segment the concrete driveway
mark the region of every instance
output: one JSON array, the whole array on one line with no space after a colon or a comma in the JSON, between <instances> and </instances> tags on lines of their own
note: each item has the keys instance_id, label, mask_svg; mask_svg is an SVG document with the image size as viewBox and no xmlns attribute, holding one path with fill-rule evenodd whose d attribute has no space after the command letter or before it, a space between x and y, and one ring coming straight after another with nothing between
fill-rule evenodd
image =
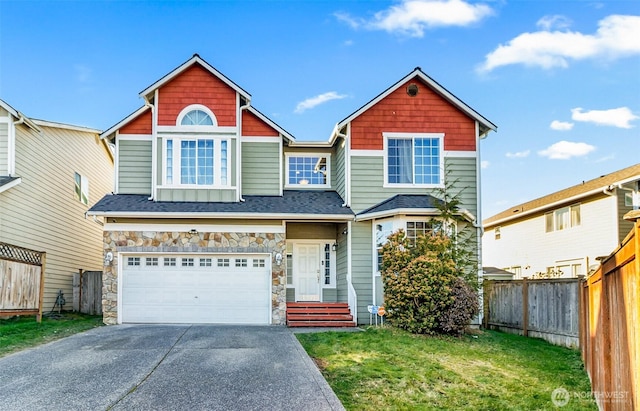
<instances>
[{"instance_id":1,"label":"concrete driveway","mask_svg":"<svg viewBox=\"0 0 640 411\"><path fill-rule=\"evenodd\" d=\"M0 359L0 410L24 410L340 410L344 408L313 363L288 328L274 326L148 325L124 325L99 328Z\"/></svg>"}]
</instances>

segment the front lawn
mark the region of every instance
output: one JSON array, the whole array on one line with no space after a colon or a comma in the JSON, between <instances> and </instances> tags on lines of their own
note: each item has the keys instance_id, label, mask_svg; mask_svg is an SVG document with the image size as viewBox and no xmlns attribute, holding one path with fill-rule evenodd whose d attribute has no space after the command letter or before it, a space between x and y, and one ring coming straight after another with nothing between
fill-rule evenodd
<instances>
[{"instance_id":1,"label":"front lawn","mask_svg":"<svg viewBox=\"0 0 640 411\"><path fill-rule=\"evenodd\" d=\"M484 331L458 338L414 335L391 327L370 328L363 332L335 332L296 334L300 342L319 367L328 382L347 410L469 409L478 410L551 410L557 408L552 401L552 392L558 388L565 388L570 395L569 403L561 410L598 410L589 395L591 388L578 351L552 345L542 340L491 331Z\"/></svg>"},{"instance_id":2,"label":"front lawn","mask_svg":"<svg viewBox=\"0 0 640 411\"><path fill-rule=\"evenodd\" d=\"M103 325L102 320L102 316L91 316L73 313L64 313L61 315L43 316L42 323L37 323L34 316L18 316L7 319L0 319L0 357L7 355L7 354L48 342Z\"/></svg>"}]
</instances>

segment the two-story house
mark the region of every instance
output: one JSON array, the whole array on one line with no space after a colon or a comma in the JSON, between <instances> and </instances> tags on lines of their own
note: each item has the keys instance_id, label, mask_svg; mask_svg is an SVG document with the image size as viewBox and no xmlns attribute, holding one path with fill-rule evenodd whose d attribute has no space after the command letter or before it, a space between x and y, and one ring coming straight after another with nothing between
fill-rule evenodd
<instances>
[{"instance_id":1,"label":"two-story house","mask_svg":"<svg viewBox=\"0 0 640 411\"><path fill-rule=\"evenodd\" d=\"M484 220L483 251L483 263L487 266L498 267L514 273L514 279L544 275L567 277L586 275L599 264L598 257L608 256L620 243L633 227L633 223L623 218L626 213L633 209L634 201L640 206L639 188L640 178L640 164L631 166L510 208Z\"/></svg>"},{"instance_id":2,"label":"two-story house","mask_svg":"<svg viewBox=\"0 0 640 411\"><path fill-rule=\"evenodd\" d=\"M251 105L250 94L196 55L141 92L145 105L103 133L101 137L116 144L115 189L88 212L104 219L104 317L106 324L138 322L285 324L288 302L346 302L358 323L368 322L367 305L382 303L382 285L378 268L378 250L389 232L402 228L412 237L429 230L431 218L438 215L434 194L443 187L448 173L455 177L459 188L464 187L464 213L479 242L480 140L495 126L417 68L340 122L326 142L299 141Z\"/></svg>"},{"instance_id":3,"label":"two-story house","mask_svg":"<svg viewBox=\"0 0 640 411\"><path fill-rule=\"evenodd\" d=\"M52 310L60 289L68 302L64 309L71 309L73 275L80 269L101 271L103 266L102 225L85 215L89 207L113 189L114 156L107 141L99 139L99 130L29 118L0 99L0 242L13 246L46 252L43 307L45 312ZM13 255L0 255L9 258Z\"/></svg>"}]
</instances>

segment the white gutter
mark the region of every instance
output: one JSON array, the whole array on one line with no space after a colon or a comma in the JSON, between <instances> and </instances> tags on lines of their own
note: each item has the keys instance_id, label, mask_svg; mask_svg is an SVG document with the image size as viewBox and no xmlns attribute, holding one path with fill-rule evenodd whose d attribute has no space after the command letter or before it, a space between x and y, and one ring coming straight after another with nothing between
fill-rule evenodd
<instances>
[{"instance_id":1,"label":"white gutter","mask_svg":"<svg viewBox=\"0 0 640 411\"><path fill-rule=\"evenodd\" d=\"M237 114L237 124L236 153L236 199L240 202L244 202L245 200L242 196L242 185L241 162L241 151L242 143L241 139L242 135L242 112L250 107L251 100L247 95L246 100L246 104L240 107L240 93L236 94L237 101L236 106L238 107Z\"/></svg>"},{"instance_id":2,"label":"white gutter","mask_svg":"<svg viewBox=\"0 0 640 411\"><path fill-rule=\"evenodd\" d=\"M196 219L201 218L219 218L242 219L255 219L257 218L266 220L271 219L285 219L289 220L314 222L323 221L353 221L353 215L335 214L320 215L316 214L303 214L287 213L283 214L271 213L251 213L229 212L201 212L196 213L174 212L150 212L140 211L136 212L118 211L92 211L88 210L86 215L119 218L138 218L142 217L151 218L192 218Z\"/></svg>"},{"instance_id":3,"label":"white gutter","mask_svg":"<svg viewBox=\"0 0 640 411\"><path fill-rule=\"evenodd\" d=\"M157 155L157 111L155 105L151 104L146 95L144 98L145 102L145 106L150 108L152 113L152 167L151 196L147 199L154 200L157 196L157 166L158 162ZM157 106L159 97L158 94L158 89L156 89L154 96L154 102Z\"/></svg>"},{"instance_id":4,"label":"white gutter","mask_svg":"<svg viewBox=\"0 0 640 411\"><path fill-rule=\"evenodd\" d=\"M350 187L351 175L351 149L350 145L351 135L351 124L350 121L347 125L347 132L345 138L345 198L345 202L342 207L350 207L352 203L351 200L351 191Z\"/></svg>"},{"instance_id":5,"label":"white gutter","mask_svg":"<svg viewBox=\"0 0 640 411\"><path fill-rule=\"evenodd\" d=\"M369 213L356 216L354 220L358 222L389 217L399 215L429 215L438 216L441 212L436 208L409 208L405 209L394 209L382 211L374 213ZM453 215L461 216L470 223L474 223L479 220L469 211L466 209L461 209Z\"/></svg>"},{"instance_id":6,"label":"white gutter","mask_svg":"<svg viewBox=\"0 0 640 411\"><path fill-rule=\"evenodd\" d=\"M602 193L611 186L615 186L619 184L623 184L637 180L640 176L636 175L609 185L601 187L563 199L521 212L516 213L512 216L503 218L489 223L486 227L493 227L512 220L518 219L518 218L548 209L554 208L565 203L569 203L597 194Z\"/></svg>"}]
</instances>

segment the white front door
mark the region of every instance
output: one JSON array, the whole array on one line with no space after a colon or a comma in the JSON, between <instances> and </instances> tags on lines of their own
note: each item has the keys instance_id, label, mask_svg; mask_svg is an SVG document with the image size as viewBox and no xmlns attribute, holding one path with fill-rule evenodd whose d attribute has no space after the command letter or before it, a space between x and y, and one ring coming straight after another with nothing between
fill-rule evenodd
<instances>
[{"instance_id":1,"label":"white front door","mask_svg":"<svg viewBox=\"0 0 640 411\"><path fill-rule=\"evenodd\" d=\"M320 301L320 278L321 274L320 265L320 244L295 244L293 253L294 257L294 271L296 279L296 301Z\"/></svg>"}]
</instances>

